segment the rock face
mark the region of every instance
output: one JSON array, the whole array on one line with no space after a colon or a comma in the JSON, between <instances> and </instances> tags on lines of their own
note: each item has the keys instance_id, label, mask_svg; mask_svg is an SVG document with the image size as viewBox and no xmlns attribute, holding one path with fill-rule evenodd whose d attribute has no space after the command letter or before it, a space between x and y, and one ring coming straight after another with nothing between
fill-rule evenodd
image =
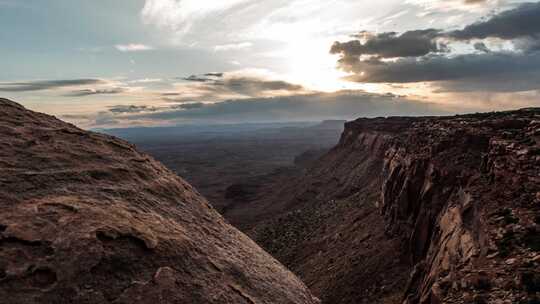
<instances>
[{"instance_id":1,"label":"rock face","mask_svg":"<svg viewBox=\"0 0 540 304\"><path fill-rule=\"evenodd\" d=\"M405 303L461 303L465 302L488 303L499 301L508 301L512 303L532 303L538 299L540 273L539 263L532 260L539 255L540 221L540 120L540 109L526 109L520 111L462 116L451 118L417 120L393 139L390 149L386 150L381 199L381 209L385 218L387 234L401 239L401 247L411 265L415 267L408 284Z\"/></svg>"},{"instance_id":2,"label":"rock face","mask_svg":"<svg viewBox=\"0 0 540 304\"><path fill-rule=\"evenodd\" d=\"M265 200L253 203L252 209L273 210L273 216L256 225L247 226L246 231L260 244L298 275L324 303L538 303L540 288L540 109L526 109L518 111L446 117L360 119L347 124L339 144L301 176L275 185L276 190Z\"/></svg>"},{"instance_id":3,"label":"rock face","mask_svg":"<svg viewBox=\"0 0 540 304\"><path fill-rule=\"evenodd\" d=\"M148 156L138 152L128 143L109 136L83 131L50 116L29 111L11 101L0 99L0 298L2 303L318 303L302 282L247 237L225 222L192 187Z\"/></svg>"}]
</instances>

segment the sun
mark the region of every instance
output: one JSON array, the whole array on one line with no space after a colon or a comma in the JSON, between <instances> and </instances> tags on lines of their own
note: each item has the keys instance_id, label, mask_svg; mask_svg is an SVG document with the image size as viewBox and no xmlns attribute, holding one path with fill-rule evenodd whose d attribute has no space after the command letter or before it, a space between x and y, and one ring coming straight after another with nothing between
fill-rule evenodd
<instances>
[{"instance_id":1,"label":"sun","mask_svg":"<svg viewBox=\"0 0 540 304\"><path fill-rule=\"evenodd\" d=\"M336 68L336 58L328 52L328 44L322 40L307 40L296 41L290 44L282 51L282 55L285 59L286 75L292 82L299 83L310 89L320 91L334 91L343 89L347 89L354 85L342 79L346 74Z\"/></svg>"}]
</instances>

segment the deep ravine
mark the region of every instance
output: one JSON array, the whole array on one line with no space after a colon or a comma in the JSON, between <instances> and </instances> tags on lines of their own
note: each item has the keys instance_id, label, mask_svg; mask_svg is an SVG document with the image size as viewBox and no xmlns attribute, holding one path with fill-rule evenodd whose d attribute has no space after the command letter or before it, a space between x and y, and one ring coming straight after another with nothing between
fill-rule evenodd
<instances>
[{"instance_id":1,"label":"deep ravine","mask_svg":"<svg viewBox=\"0 0 540 304\"><path fill-rule=\"evenodd\" d=\"M294 177L286 176L266 188L268 194L244 207L261 219L259 223L244 222L239 211L232 220L268 251L303 279L313 292L327 303L537 303L539 294L540 232L540 109L525 109L520 111L441 117L360 119L347 123L339 144L304 173Z\"/></svg>"}]
</instances>

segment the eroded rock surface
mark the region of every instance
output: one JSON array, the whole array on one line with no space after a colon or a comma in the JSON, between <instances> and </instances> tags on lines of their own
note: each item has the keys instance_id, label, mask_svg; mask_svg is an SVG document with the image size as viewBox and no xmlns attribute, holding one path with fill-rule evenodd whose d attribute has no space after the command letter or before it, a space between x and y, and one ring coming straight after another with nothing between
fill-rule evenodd
<instances>
[{"instance_id":1,"label":"eroded rock surface","mask_svg":"<svg viewBox=\"0 0 540 304\"><path fill-rule=\"evenodd\" d=\"M517 111L445 117L429 117L411 118L402 117L362 119L347 123L339 144L301 176L276 183L265 199L252 203L252 210L260 208L262 214L273 214L259 223L244 226L254 239L302 278L323 303L404 303L408 304L467 303L538 303L540 294L540 109L525 109Z\"/></svg>"},{"instance_id":2,"label":"eroded rock surface","mask_svg":"<svg viewBox=\"0 0 540 304\"><path fill-rule=\"evenodd\" d=\"M518 111L470 115L435 119L419 119L395 138L385 155L381 207L385 217L387 234L402 239L402 249L415 269L409 280L404 303L534 303L538 301L540 272L538 264L540 227L540 125L540 109L526 109Z\"/></svg>"},{"instance_id":3,"label":"eroded rock surface","mask_svg":"<svg viewBox=\"0 0 540 304\"><path fill-rule=\"evenodd\" d=\"M11 101L0 99L0 302L5 303L318 303L302 282L247 237L225 222L192 187L147 155L140 153L130 144L112 137L84 131L47 115L29 111Z\"/></svg>"}]
</instances>

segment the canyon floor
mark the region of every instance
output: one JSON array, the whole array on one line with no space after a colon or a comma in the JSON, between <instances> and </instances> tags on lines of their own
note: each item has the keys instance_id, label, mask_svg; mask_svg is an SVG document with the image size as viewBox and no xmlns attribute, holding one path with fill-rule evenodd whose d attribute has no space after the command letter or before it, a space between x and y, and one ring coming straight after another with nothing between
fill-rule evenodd
<instances>
[{"instance_id":1,"label":"canyon floor","mask_svg":"<svg viewBox=\"0 0 540 304\"><path fill-rule=\"evenodd\" d=\"M105 130L107 133L126 139L164 164L191 184L222 213L249 198L261 185L269 184L273 176L280 175L281 171L292 172L324 154L331 148L336 145L343 130L345 121L335 121L288 123L246 124L211 126L184 126L165 128L147 128L141 131L126 129Z\"/></svg>"}]
</instances>

